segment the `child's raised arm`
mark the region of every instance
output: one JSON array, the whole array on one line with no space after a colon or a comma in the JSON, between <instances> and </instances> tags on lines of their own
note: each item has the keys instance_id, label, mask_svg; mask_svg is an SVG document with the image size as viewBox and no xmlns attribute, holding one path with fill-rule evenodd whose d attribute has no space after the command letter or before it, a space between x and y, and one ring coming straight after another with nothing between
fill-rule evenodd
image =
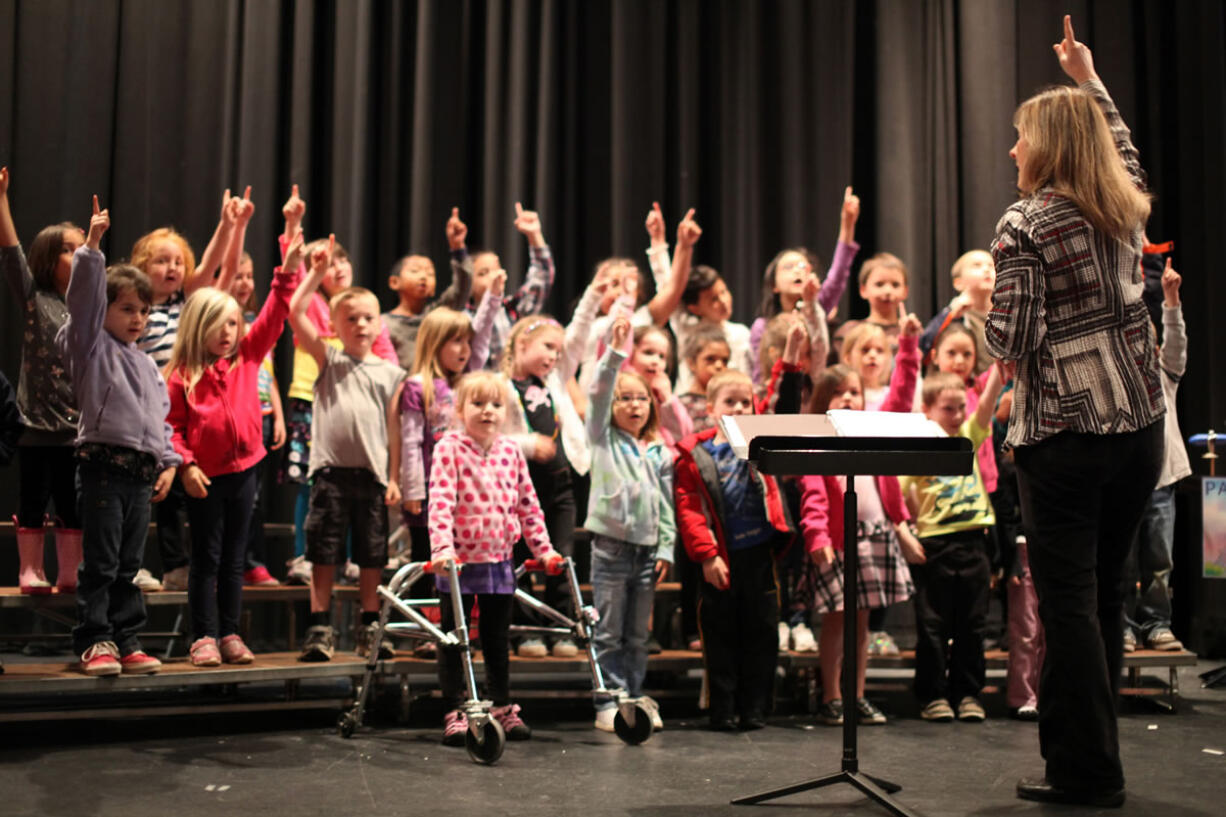
<instances>
[{"instance_id":1,"label":"child's raised arm","mask_svg":"<svg viewBox=\"0 0 1226 817\"><path fill-rule=\"evenodd\" d=\"M105 259L98 248L102 236L110 226L109 211L100 209L96 194L93 198L93 212L85 245L73 254L72 272L65 298L70 317L57 335L57 344L70 363L87 359L92 352L103 329L107 309Z\"/></svg>"},{"instance_id":2,"label":"child's raised arm","mask_svg":"<svg viewBox=\"0 0 1226 817\"><path fill-rule=\"evenodd\" d=\"M458 266L452 264L452 279L450 285L438 298L438 304L460 311L465 310L471 296L471 288L472 282L471 271L462 265ZM453 230L459 241L459 246L463 246L467 232L467 228L459 218L459 208L452 208L450 217L446 225L446 233L451 250L457 249L453 244Z\"/></svg>"},{"instance_id":3,"label":"child's raised arm","mask_svg":"<svg viewBox=\"0 0 1226 817\"><path fill-rule=\"evenodd\" d=\"M849 280L851 265L859 249L854 239L854 230L860 214L860 198L853 193L853 188L849 186L845 188L843 205L841 209L839 237L820 296L820 304L827 314L832 314L836 309Z\"/></svg>"},{"instance_id":4,"label":"child's raised arm","mask_svg":"<svg viewBox=\"0 0 1226 817\"><path fill-rule=\"evenodd\" d=\"M516 296L516 309L520 317L541 312L544 307L555 278L555 265L542 231L539 215L536 211L525 211L520 203L516 202L516 213L515 226L527 239L530 250L530 262L527 275Z\"/></svg>"},{"instance_id":5,"label":"child's raised arm","mask_svg":"<svg viewBox=\"0 0 1226 817\"><path fill-rule=\"evenodd\" d=\"M596 376L591 387L591 400L585 423L589 439L594 445L608 437L611 420L611 409L618 373L626 358L624 346L631 331L631 326L628 318L620 317L613 321L607 341L607 348L599 363Z\"/></svg>"},{"instance_id":6,"label":"child's raised arm","mask_svg":"<svg viewBox=\"0 0 1226 817\"><path fill-rule=\"evenodd\" d=\"M990 428L997 401L1003 386L1002 372L999 363L994 363L991 368L990 373L976 409L974 418L976 424L982 428Z\"/></svg>"},{"instance_id":7,"label":"child's raised arm","mask_svg":"<svg viewBox=\"0 0 1226 817\"><path fill-rule=\"evenodd\" d=\"M215 231L201 256L200 261L191 279L183 282L184 297L187 297L200 288L213 284L214 274L220 267L234 229L237 216L237 206L228 187L223 193L219 220Z\"/></svg>"},{"instance_id":8,"label":"child's raised arm","mask_svg":"<svg viewBox=\"0 0 1226 817\"><path fill-rule=\"evenodd\" d=\"M647 252L649 265L657 292L661 291L667 286L671 271L671 263L668 253L669 246L665 237L665 223L659 203L652 201L652 207L645 220L645 227L649 236L650 244Z\"/></svg>"},{"instance_id":9,"label":"child's raised arm","mask_svg":"<svg viewBox=\"0 0 1226 817\"><path fill-rule=\"evenodd\" d=\"M12 217L7 193L11 176L7 167L0 167L0 247L15 247L20 245L19 240Z\"/></svg>"},{"instance_id":10,"label":"child's raised arm","mask_svg":"<svg viewBox=\"0 0 1226 817\"><path fill-rule=\"evenodd\" d=\"M913 406L920 361L918 342L923 327L916 315L907 313L904 303L899 302L900 329L899 346L885 399L880 407L880 411L909 413Z\"/></svg>"},{"instance_id":11,"label":"child's raised arm","mask_svg":"<svg viewBox=\"0 0 1226 817\"><path fill-rule=\"evenodd\" d=\"M245 242L245 235L255 207L250 198L252 187L247 185L242 199L233 198L234 224L221 266L221 273L216 282L215 287L224 292L229 292L237 273Z\"/></svg>"},{"instance_id":12,"label":"child's raised arm","mask_svg":"<svg viewBox=\"0 0 1226 817\"><path fill-rule=\"evenodd\" d=\"M284 221L283 237L287 243L292 240L295 234L300 230L306 208L304 200L300 198L298 185L293 183L291 195L283 205L282 210Z\"/></svg>"},{"instance_id":13,"label":"child's raised arm","mask_svg":"<svg viewBox=\"0 0 1226 817\"><path fill-rule=\"evenodd\" d=\"M690 273L694 245L702 234L702 229L694 219L695 210L691 207L678 225L676 252L672 262L672 274L667 286L659 290L647 305L653 321L658 326L664 327L680 303Z\"/></svg>"},{"instance_id":14,"label":"child's raised arm","mask_svg":"<svg viewBox=\"0 0 1226 817\"><path fill-rule=\"evenodd\" d=\"M330 234L328 245L319 247L312 253L310 271L299 285L290 302L290 323L299 347L310 354L315 360L321 370L326 364L326 348L315 327L307 315L307 310L312 298L318 289L327 270L329 261L335 244L335 236ZM302 234L300 229L289 244L284 266L291 269L299 263L302 247Z\"/></svg>"}]
</instances>

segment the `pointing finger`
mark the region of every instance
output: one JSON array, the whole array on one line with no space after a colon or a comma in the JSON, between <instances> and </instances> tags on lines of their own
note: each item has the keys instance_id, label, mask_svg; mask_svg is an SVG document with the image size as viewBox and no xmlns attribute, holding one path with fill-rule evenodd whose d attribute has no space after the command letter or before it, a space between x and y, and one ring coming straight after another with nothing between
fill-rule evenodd
<instances>
[{"instance_id":1,"label":"pointing finger","mask_svg":"<svg viewBox=\"0 0 1226 817\"><path fill-rule=\"evenodd\" d=\"M243 197L244 201L250 201L252 189L252 185L247 185L245 189L244 195Z\"/></svg>"},{"instance_id":2,"label":"pointing finger","mask_svg":"<svg viewBox=\"0 0 1226 817\"><path fill-rule=\"evenodd\" d=\"M517 221L523 214L523 209L521 203L517 201L515 204L516 216Z\"/></svg>"},{"instance_id":3,"label":"pointing finger","mask_svg":"<svg viewBox=\"0 0 1226 817\"><path fill-rule=\"evenodd\" d=\"M92 198L92 209L95 216L100 214L99 200L95 193ZM1168 266L1169 268L1169 261Z\"/></svg>"}]
</instances>

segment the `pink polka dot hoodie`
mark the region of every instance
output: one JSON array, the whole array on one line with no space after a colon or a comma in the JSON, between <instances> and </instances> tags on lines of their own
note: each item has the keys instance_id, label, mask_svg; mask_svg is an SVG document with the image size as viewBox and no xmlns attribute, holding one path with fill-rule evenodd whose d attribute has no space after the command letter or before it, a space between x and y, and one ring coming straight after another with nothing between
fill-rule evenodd
<instances>
[{"instance_id":1,"label":"pink polka dot hoodie","mask_svg":"<svg viewBox=\"0 0 1226 817\"><path fill-rule=\"evenodd\" d=\"M455 431L445 435L435 446L429 486L428 522L432 559L454 559L460 563L495 563L511 560L514 543L522 536L536 557L544 558L554 553L538 498L532 485L525 458L518 444L508 437L499 435L487 451L463 431Z\"/></svg>"}]
</instances>

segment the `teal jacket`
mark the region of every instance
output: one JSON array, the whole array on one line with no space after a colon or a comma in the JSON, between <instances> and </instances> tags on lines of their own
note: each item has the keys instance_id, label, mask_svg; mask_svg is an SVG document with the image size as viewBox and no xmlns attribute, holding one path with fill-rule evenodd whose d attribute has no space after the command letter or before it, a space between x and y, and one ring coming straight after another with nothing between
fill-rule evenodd
<instances>
[{"instance_id":1,"label":"teal jacket","mask_svg":"<svg viewBox=\"0 0 1226 817\"><path fill-rule=\"evenodd\" d=\"M610 348L600 361L586 418L586 426L591 447L591 487L585 527L593 533L637 545L658 547L656 558L672 562L676 535L676 528L673 505L673 468L671 454L661 440L656 440L643 447L634 437L612 425L611 410L614 389L618 373L626 356L623 352Z\"/></svg>"}]
</instances>

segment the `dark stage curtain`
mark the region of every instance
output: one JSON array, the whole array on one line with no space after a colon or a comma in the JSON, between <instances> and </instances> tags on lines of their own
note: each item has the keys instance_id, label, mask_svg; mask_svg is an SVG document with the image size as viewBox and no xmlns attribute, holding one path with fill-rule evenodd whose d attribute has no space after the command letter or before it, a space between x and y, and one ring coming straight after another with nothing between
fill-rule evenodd
<instances>
[{"instance_id":1,"label":"dark stage curtain","mask_svg":"<svg viewBox=\"0 0 1226 817\"><path fill-rule=\"evenodd\" d=\"M0 160L13 169L12 204L23 241L44 225L67 218L86 224L91 192L111 208L114 226L104 248L115 259L125 256L140 233L173 223L202 251L216 220L221 188L254 185L258 208L247 241L263 283L275 262L281 205L292 181L301 184L310 236L334 232L353 254L358 278L392 304L385 277L394 260L409 250L428 253L446 279L445 218L455 204L470 226L470 245L497 249L516 282L527 264L524 242L512 227L514 201L539 209L560 270L553 310L564 315L599 259L614 253L643 258L643 219L653 199L661 202L671 227L690 205L705 229L696 259L721 269L735 294L737 318L752 320L764 266L778 249L799 242L830 258L844 185L853 184L864 200L861 261L878 250L894 251L911 265L911 305L926 318L950 298L949 267L962 250L987 246L997 218L1014 196L1011 114L1018 101L1061 77L1052 52L1064 11L1071 12L1135 136L1158 199L1149 232L1155 240L1175 239L1192 350L1180 398L1186 432L1224 423L1223 330L1209 310L1225 305L1214 250L1225 217L1226 12L1219 0L866 0L855 2L644 0L441 2L238 0L0 0L0 146ZM15 376L19 351L16 312L7 306L0 365ZM864 314L853 284L840 312Z\"/></svg>"}]
</instances>

